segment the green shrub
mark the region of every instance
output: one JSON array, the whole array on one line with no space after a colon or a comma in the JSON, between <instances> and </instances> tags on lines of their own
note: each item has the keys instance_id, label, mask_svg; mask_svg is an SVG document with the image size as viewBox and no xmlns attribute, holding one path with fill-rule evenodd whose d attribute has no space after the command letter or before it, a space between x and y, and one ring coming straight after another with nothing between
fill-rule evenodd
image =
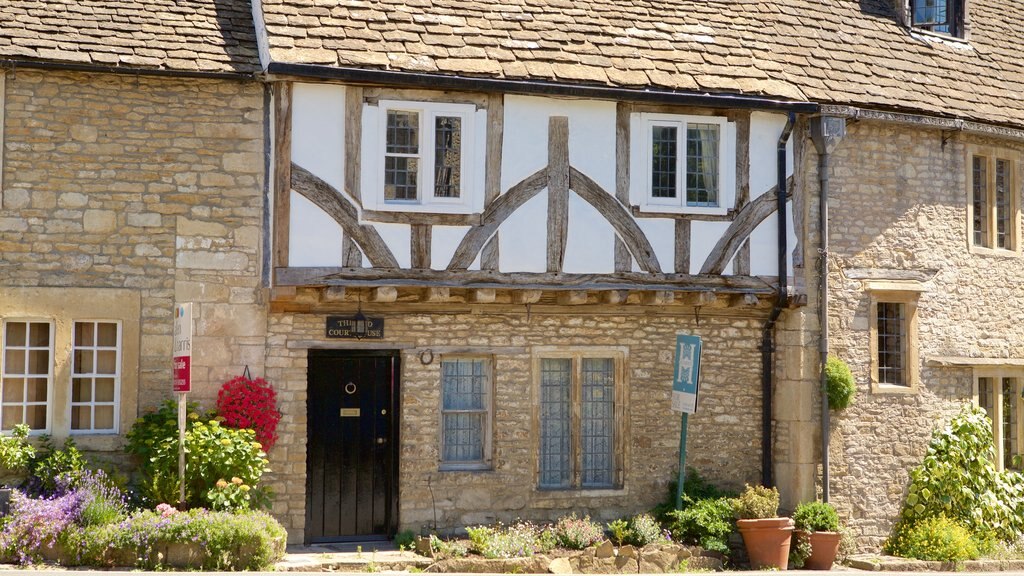
<instances>
[{"instance_id":1,"label":"green shrub","mask_svg":"<svg viewBox=\"0 0 1024 576\"><path fill-rule=\"evenodd\" d=\"M617 545L624 545L629 534L629 521L626 519L617 519L608 523L607 528L613 542Z\"/></svg>"},{"instance_id":2,"label":"green shrub","mask_svg":"<svg viewBox=\"0 0 1024 576\"><path fill-rule=\"evenodd\" d=\"M559 545L567 549L581 550L603 540L604 534L601 525L594 522L587 516L580 518L573 514L561 517L555 524L553 528L554 535Z\"/></svg>"},{"instance_id":3,"label":"green shrub","mask_svg":"<svg viewBox=\"0 0 1024 576\"><path fill-rule=\"evenodd\" d=\"M467 547L461 541L455 540L447 541L440 538L435 535L430 535L430 546L435 558L440 559L463 557L467 555L468 551Z\"/></svg>"},{"instance_id":4,"label":"green shrub","mask_svg":"<svg viewBox=\"0 0 1024 576\"><path fill-rule=\"evenodd\" d=\"M73 438L69 437L65 440L61 449L57 449L49 435L43 435L41 439L42 449L29 463L29 475L27 485L28 492L32 494L52 495L57 492L62 492L77 486L88 469L86 460L77 447Z\"/></svg>"},{"instance_id":5,"label":"green shrub","mask_svg":"<svg viewBox=\"0 0 1024 576\"><path fill-rule=\"evenodd\" d=\"M625 543L641 547L654 543L663 542L665 538L660 525L651 514L637 514L629 520L629 526Z\"/></svg>"},{"instance_id":6,"label":"green shrub","mask_svg":"<svg viewBox=\"0 0 1024 576\"><path fill-rule=\"evenodd\" d=\"M994 463L994 448L992 438L992 422L981 408L965 406L963 410L951 420L950 424L934 432L922 464L911 471L908 493L892 535L885 545L886 551L900 549L893 537L904 534L921 521L941 515L965 527L979 542L996 541L1011 542L1024 530L1024 479L1019 473L1011 471L998 472Z\"/></svg>"},{"instance_id":7,"label":"green shrub","mask_svg":"<svg viewBox=\"0 0 1024 576\"><path fill-rule=\"evenodd\" d=\"M411 550L415 545L415 534L413 530L405 530L396 534L394 541L400 550Z\"/></svg>"},{"instance_id":8,"label":"green shrub","mask_svg":"<svg viewBox=\"0 0 1024 576\"><path fill-rule=\"evenodd\" d=\"M826 378L826 387L829 405L832 410L842 410L848 407L853 403L856 393L856 386L852 372L847 364L842 360L834 356L828 355L825 368Z\"/></svg>"},{"instance_id":9,"label":"green shrub","mask_svg":"<svg viewBox=\"0 0 1024 576\"><path fill-rule=\"evenodd\" d=\"M773 518L777 516L780 499L779 493L776 487L769 488L762 486L751 486L747 484L745 489L738 497L733 500L733 511L738 519L756 519Z\"/></svg>"},{"instance_id":10,"label":"green shrub","mask_svg":"<svg viewBox=\"0 0 1024 576\"><path fill-rule=\"evenodd\" d=\"M691 502L707 499L713 499L725 497L732 498L736 496L734 492L725 491L710 483L695 468L688 468L684 481L682 507ZM675 502L678 481L671 481L668 486L668 493L664 501L650 511L657 520L663 524L670 523L669 512L677 509Z\"/></svg>"},{"instance_id":11,"label":"green shrub","mask_svg":"<svg viewBox=\"0 0 1024 576\"><path fill-rule=\"evenodd\" d=\"M499 523L494 526L480 526L466 528L471 542L472 549L486 558L511 558L532 556L538 544L539 530L534 526L526 522L520 522L506 527Z\"/></svg>"},{"instance_id":12,"label":"green shrub","mask_svg":"<svg viewBox=\"0 0 1024 576\"><path fill-rule=\"evenodd\" d=\"M35 457L36 453L34 447L26 441L31 428L24 424L18 424L13 427L11 436L0 436L0 466L12 472L25 472Z\"/></svg>"},{"instance_id":13,"label":"green shrub","mask_svg":"<svg viewBox=\"0 0 1024 576\"><path fill-rule=\"evenodd\" d=\"M812 555L812 548L809 537L803 532L795 531L791 535L790 550L788 558L789 563L788 565L789 569L799 569L803 567L806 561Z\"/></svg>"},{"instance_id":14,"label":"green shrub","mask_svg":"<svg viewBox=\"0 0 1024 576\"><path fill-rule=\"evenodd\" d=\"M839 532L839 517L834 507L828 503L814 501L799 504L794 511L792 516L796 529L811 532L821 531L832 532Z\"/></svg>"},{"instance_id":15,"label":"green shrub","mask_svg":"<svg viewBox=\"0 0 1024 576\"><path fill-rule=\"evenodd\" d=\"M980 556L978 543L967 528L955 520L941 515L924 519L894 535L890 539L892 553L903 557L939 561L960 561L976 559Z\"/></svg>"},{"instance_id":16,"label":"green shrub","mask_svg":"<svg viewBox=\"0 0 1024 576\"><path fill-rule=\"evenodd\" d=\"M224 510L244 509L269 505L270 492L258 485L262 475L269 470L269 463L252 430L224 427L217 418L201 417L195 405L189 405L185 442L188 462L186 468L186 501L189 507L211 507ZM178 450L177 405L169 400L158 410L139 419L128 433L126 451L139 457L143 477L142 494L150 505L178 501Z\"/></svg>"},{"instance_id":17,"label":"green shrub","mask_svg":"<svg viewBox=\"0 0 1024 576\"><path fill-rule=\"evenodd\" d=\"M669 512L670 519L668 525L673 540L686 544L698 545L708 550L725 554L729 554L728 539L734 528L732 520L734 512L729 498L714 498L695 501L689 504L682 510Z\"/></svg>"}]
</instances>

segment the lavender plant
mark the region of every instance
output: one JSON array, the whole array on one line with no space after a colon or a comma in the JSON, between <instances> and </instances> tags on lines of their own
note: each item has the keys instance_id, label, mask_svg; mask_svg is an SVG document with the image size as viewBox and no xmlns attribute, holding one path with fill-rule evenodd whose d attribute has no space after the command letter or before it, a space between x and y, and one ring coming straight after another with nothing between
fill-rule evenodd
<instances>
[{"instance_id":1,"label":"lavender plant","mask_svg":"<svg viewBox=\"0 0 1024 576\"><path fill-rule=\"evenodd\" d=\"M39 559L44 548L53 548L57 543L59 536L78 521L86 502L86 494L82 491L73 491L61 496L33 499L16 490L12 493L10 518L0 534L0 546L4 551L6 556L15 558L20 564L31 564Z\"/></svg>"}]
</instances>

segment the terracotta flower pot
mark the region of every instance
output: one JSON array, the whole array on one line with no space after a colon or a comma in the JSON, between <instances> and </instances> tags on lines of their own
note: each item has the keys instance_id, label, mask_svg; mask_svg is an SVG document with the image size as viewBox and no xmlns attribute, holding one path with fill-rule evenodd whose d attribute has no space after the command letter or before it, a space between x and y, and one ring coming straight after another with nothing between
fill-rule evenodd
<instances>
[{"instance_id":1,"label":"terracotta flower pot","mask_svg":"<svg viewBox=\"0 0 1024 576\"><path fill-rule=\"evenodd\" d=\"M820 531L807 534L809 539L812 551L811 555L805 560L804 569L815 570L830 570L836 558L840 544L840 540L841 536L839 532L833 532Z\"/></svg>"},{"instance_id":2,"label":"terracotta flower pot","mask_svg":"<svg viewBox=\"0 0 1024 576\"><path fill-rule=\"evenodd\" d=\"M791 535L793 531L793 521L789 518L770 518L766 519L743 519L737 520L737 527L744 541L752 569L769 568L773 567L782 570L787 569Z\"/></svg>"}]
</instances>

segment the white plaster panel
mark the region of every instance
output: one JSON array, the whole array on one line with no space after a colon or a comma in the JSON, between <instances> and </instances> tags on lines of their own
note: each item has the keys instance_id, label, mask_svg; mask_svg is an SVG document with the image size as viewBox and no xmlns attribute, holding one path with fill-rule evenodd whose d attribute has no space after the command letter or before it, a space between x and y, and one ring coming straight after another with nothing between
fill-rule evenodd
<instances>
[{"instance_id":1,"label":"white plaster panel","mask_svg":"<svg viewBox=\"0 0 1024 576\"><path fill-rule=\"evenodd\" d=\"M778 276L777 255L777 216L774 211L769 217L758 226L751 235L751 274L757 276ZM787 273L792 276L792 252L797 240L794 230L792 214L793 206L792 202L787 202Z\"/></svg>"},{"instance_id":2,"label":"white plaster panel","mask_svg":"<svg viewBox=\"0 0 1024 576\"><path fill-rule=\"evenodd\" d=\"M671 274L675 272L675 221L671 219L663 219L641 218L636 221L651 244L660 265L662 272ZM642 271L634 258L632 271Z\"/></svg>"},{"instance_id":3,"label":"white plaster panel","mask_svg":"<svg viewBox=\"0 0 1024 576\"><path fill-rule=\"evenodd\" d=\"M692 221L690 239L690 273L695 274L699 273L709 255L719 240L723 236L731 223L727 222ZM722 273L728 275L732 273L732 266L730 262Z\"/></svg>"},{"instance_id":4,"label":"white plaster panel","mask_svg":"<svg viewBox=\"0 0 1024 576\"><path fill-rule=\"evenodd\" d=\"M432 226L431 249L431 268L435 270L442 270L446 269L459 245L470 227L466 226Z\"/></svg>"},{"instance_id":5,"label":"white plaster panel","mask_svg":"<svg viewBox=\"0 0 1024 576\"><path fill-rule=\"evenodd\" d=\"M544 189L508 217L499 228L499 271L504 272L546 272L547 230L546 226L548 194ZM505 149L505 157L509 155L509 149Z\"/></svg>"},{"instance_id":6,"label":"white plaster panel","mask_svg":"<svg viewBox=\"0 0 1024 576\"><path fill-rule=\"evenodd\" d=\"M750 196L752 200L762 195L777 184L777 150L778 140L787 121L787 116L783 114L756 112L751 113L749 149L750 163ZM793 135L787 143L787 175L793 174Z\"/></svg>"},{"instance_id":7,"label":"white plaster panel","mask_svg":"<svg viewBox=\"0 0 1024 576\"><path fill-rule=\"evenodd\" d=\"M291 195L289 238L289 267L342 267L342 244L343 232L340 226L330 216L304 197L293 191Z\"/></svg>"},{"instance_id":8,"label":"white plaster panel","mask_svg":"<svg viewBox=\"0 0 1024 576\"><path fill-rule=\"evenodd\" d=\"M344 139L345 87L331 84L310 84L296 83L293 88L292 105L292 161L319 177L339 191L344 191Z\"/></svg>"},{"instance_id":9,"label":"white plaster panel","mask_svg":"<svg viewBox=\"0 0 1024 576\"><path fill-rule=\"evenodd\" d=\"M569 219L568 234L563 271L567 273L614 273L614 243L615 235L613 227L594 207L575 194L570 194L568 209Z\"/></svg>"},{"instance_id":10,"label":"white plaster panel","mask_svg":"<svg viewBox=\"0 0 1024 576\"><path fill-rule=\"evenodd\" d=\"M394 256L400 268L406 269L411 267L411 226L404 224L397 224L375 223L372 225L377 231ZM364 266L368 264L364 255Z\"/></svg>"}]
</instances>

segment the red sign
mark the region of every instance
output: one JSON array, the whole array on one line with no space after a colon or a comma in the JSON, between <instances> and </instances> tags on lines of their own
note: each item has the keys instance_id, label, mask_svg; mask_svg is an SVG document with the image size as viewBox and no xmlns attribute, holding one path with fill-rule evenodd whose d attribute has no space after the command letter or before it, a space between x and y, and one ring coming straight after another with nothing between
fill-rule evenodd
<instances>
[{"instance_id":1,"label":"red sign","mask_svg":"<svg viewBox=\"0 0 1024 576\"><path fill-rule=\"evenodd\" d=\"M192 333L192 303L185 303L175 307L173 334L173 392L186 393L191 391L191 355Z\"/></svg>"}]
</instances>

